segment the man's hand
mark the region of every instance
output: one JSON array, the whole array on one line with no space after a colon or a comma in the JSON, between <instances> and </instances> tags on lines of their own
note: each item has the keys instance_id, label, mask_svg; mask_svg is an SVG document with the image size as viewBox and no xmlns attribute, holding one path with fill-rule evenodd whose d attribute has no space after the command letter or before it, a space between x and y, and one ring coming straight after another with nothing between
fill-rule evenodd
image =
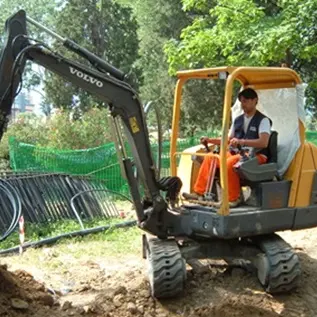
<instances>
[{"instance_id":1,"label":"man's hand","mask_svg":"<svg viewBox=\"0 0 317 317\"><path fill-rule=\"evenodd\" d=\"M200 143L204 145L207 145L209 143L215 145L220 145L221 141L220 138L215 138L201 137L200 139Z\"/></svg>"},{"instance_id":2,"label":"man's hand","mask_svg":"<svg viewBox=\"0 0 317 317\"><path fill-rule=\"evenodd\" d=\"M243 139L233 138L232 138L230 142L230 145L234 147L238 147L236 146L240 145L242 146L244 142L244 141Z\"/></svg>"},{"instance_id":3,"label":"man's hand","mask_svg":"<svg viewBox=\"0 0 317 317\"><path fill-rule=\"evenodd\" d=\"M201 137L200 139L200 143L204 145L207 144L208 144L209 140L209 138L207 137Z\"/></svg>"}]
</instances>

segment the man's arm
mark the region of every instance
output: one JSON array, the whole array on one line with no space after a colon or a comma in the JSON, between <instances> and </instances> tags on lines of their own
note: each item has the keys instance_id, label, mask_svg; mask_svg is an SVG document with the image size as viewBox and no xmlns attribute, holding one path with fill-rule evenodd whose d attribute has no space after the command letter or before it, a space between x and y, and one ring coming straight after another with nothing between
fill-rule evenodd
<instances>
[{"instance_id":1,"label":"man's arm","mask_svg":"<svg viewBox=\"0 0 317 317\"><path fill-rule=\"evenodd\" d=\"M202 138L201 141L202 144L205 140L205 142L210 143L216 145L220 145L221 143L221 137L218 138ZM230 128L228 138L228 140L229 144L232 138L233 140L234 134L234 130L233 123Z\"/></svg>"},{"instance_id":2,"label":"man's arm","mask_svg":"<svg viewBox=\"0 0 317 317\"><path fill-rule=\"evenodd\" d=\"M257 139L250 140L248 139L242 139L240 144L243 146L258 148L266 148L268 145L270 134L266 132L262 133L258 133L260 134L260 137Z\"/></svg>"},{"instance_id":3,"label":"man's arm","mask_svg":"<svg viewBox=\"0 0 317 317\"><path fill-rule=\"evenodd\" d=\"M235 145L241 144L239 145L243 146L258 148L266 148L268 145L269 140L271 131L271 126L270 122L268 118L264 118L261 122L259 128L259 138L257 139L238 139L234 138L231 140L231 144L237 146Z\"/></svg>"}]
</instances>

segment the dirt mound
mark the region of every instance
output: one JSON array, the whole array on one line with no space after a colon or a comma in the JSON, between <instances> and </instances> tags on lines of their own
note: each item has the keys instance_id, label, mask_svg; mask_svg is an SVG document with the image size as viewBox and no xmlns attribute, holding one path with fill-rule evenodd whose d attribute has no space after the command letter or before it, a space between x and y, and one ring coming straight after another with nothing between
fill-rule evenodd
<instances>
[{"instance_id":1,"label":"dirt mound","mask_svg":"<svg viewBox=\"0 0 317 317\"><path fill-rule=\"evenodd\" d=\"M192 275L189 271L189 282L183 296L169 300L155 300L150 295L148 282L143 271L134 269L129 272L120 272L114 273L107 277L101 275L90 281L89 285L84 285L66 296L64 300L71 302L74 307L79 307L85 305L85 311L93 313L98 316L113 317L152 317L156 316L161 317L174 317L178 316L191 317L198 316L205 317L209 316L218 317L229 316L236 317L240 316L251 317L258 317L263 316L272 317L281 316L275 311L279 311L279 304L269 295L263 292L253 293L249 290L241 290L241 293L237 292L235 284L232 288L232 277L228 276L223 273L216 273L213 271ZM240 283L246 278L250 278L242 272L241 271L239 276L233 278ZM221 291L222 285L227 292L226 294Z\"/></svg>"},{"instance_id":2,"label":"dirt mound","mask_svg":"<svg viewBox=\"0 0 317 317\"><path fill-rule=\"evenodd\" d=\"M192 317L196 316L205 317L221 317L225 316L238 317L259 317L263 316L270 317L276 317L281 315L274 311L272 305L269 300L263 300L263 297L257 301L251 296L234 296L231 298L226 298L218 303L213 303L195 306L189 299L186 305L183 305L178 302L171 303L153 300L149 295L147 288L134 293L128 291L124 286L119 286L117 290L107 295L102 295L97 297L94 306L91 306L92 311L111 317L129 317L133 316L138 317L148 317L155 316L164 317L181 316Z\"/></svg>"},{"instance_id":3,"label":"dirt mound","mask_svg":"<svg viewBox=\"0 0 317 317\"><path fill-rule=\"evenodd\" d=\"M58 295L54 294L55 295L50 294L49 290L42 284L34 280L33 276L25 271L20 270L13 272L8 271L6 266L2 265L0 268L0 315L10 317L21 316L22 313L26 316L34 315L43 317L56 316L68 316L67 312L62 311L63 307L60 307L58 300Z\"/></svg>"},{"instance_id":4,"label":"dirt mound","mask_svg":"<svg viewBox=\"0 0 317 317\"><path fill-rule=\"evenodd\" d=\"M235 317L242 317L240 316L248 317L259 317L263 316L268 317L276 317L281 315L273 311L271 304L267 301L257 303L254 299L249 296L242 296L238 297L235 297L221 301L223 302L212 307L204 307L197 309L197 315L203 317L207 317L211 316L216 317L222 317L226 316Z\"/></svg>"}]
</instances>

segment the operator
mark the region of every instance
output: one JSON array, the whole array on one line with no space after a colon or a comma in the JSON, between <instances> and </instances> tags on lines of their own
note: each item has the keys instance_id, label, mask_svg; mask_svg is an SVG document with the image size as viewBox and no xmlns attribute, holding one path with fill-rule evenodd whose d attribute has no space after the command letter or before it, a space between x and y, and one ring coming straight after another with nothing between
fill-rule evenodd
<instances>
[{"instance_id":1,"label":"operator","mask_svg":"<svg viewBox=\"0 0 317 317\"><path fill-rule=\"evenodd\" d=\"M229 134L229 143L234 149L239 145L248 149L255 148L258 150L256 156L260 165L267 162L267 149L271 131L272 121L262 113L256 109L258 98L256 91L248 87L239 93L238 98L244 113L235 119L231 126ZM228 186L229 206L236 207L241 202L240 191L240 180L238 175L233 168L241 159L241 154L232 154L228 151L227 156ZM206 191L206 187L208 183L209 173L213 159L216 159L215 163L218 168L220 167L220 156L213 154L213 156L205 157L200 168L196 182L194 186L194 194L183 193L185 199L200 199ZM210 143L216 145L220 145L222 139L218 138L210 138L204 137L200 140L202 144Z\"/></svg>"}]
</instances>

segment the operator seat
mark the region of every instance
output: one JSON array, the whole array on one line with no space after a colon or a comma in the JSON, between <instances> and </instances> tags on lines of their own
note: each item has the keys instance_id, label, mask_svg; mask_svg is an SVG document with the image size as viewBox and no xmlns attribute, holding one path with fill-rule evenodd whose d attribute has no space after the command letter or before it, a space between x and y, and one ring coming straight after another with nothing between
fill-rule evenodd
<instances>
[{"instance_id":1,"label":"operator seat","mask_svg":"<svg viewBox=\"0 0 317 317\"><path fill-rule=\"evenodd\" d=\"M277 177L277 140L278 134L276 131L272 131L269 138L268 147L268 159L266 164L259 164L257 159L254 155L258 152L255 149L254 154L251 158L243 162L237 169L238 174L241 180L252 182L257 182L268 181L273 180L276 175Z\"/></svg>"}]
</instances>

